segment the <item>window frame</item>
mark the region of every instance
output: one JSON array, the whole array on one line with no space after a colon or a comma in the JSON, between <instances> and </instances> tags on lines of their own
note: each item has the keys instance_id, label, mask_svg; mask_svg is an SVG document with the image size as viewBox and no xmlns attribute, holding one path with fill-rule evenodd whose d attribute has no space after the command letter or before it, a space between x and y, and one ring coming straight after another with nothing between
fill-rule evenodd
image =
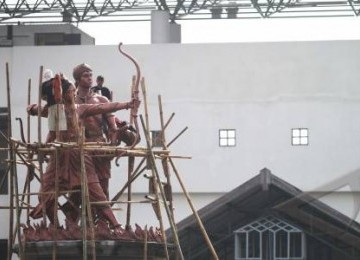
<instances>
[{"instance_id":1,"label":"window frame","mask_svg":"<svg viewBox=\"0 0 360 260\"><path fill-rule=\"evenodd\" d=\"M151 143L152 147L156 147L161 148L163 147L162 135L162 131L160 130L152 130L150 131L151 135Z\"/></svg>"},{"instance_id":2,"label":"window frame","mask_svg":"<svg viewBox=\"0 0 360 260\"><path fill-rule=\"evenodd\" d=\"M236 129L219 129L219 147L236 147ZM229 133L233 134L229 136ZM225 141L225 143L221 142L224 141ZM229 141L232 141L230 144Z\"/></svg>"},{"instance_id":3,"label":"window frame","mask_svg":"<svg viewBox=\"0 0 360 260\"><path fill-rule=\"evenodd\" d=\"M294 146L308 146L309 144L309 129L304 127L299 127L297 128L292 128L291 131L291 145ZM298 134L293 133L298 130ZM295 140L298 140L298 142L295 142ZM302 141L305 140L304 142Z\"/></svg>"},{"instance_id":4,"label":"window frame","mask_svg":"<svg viewBox=\"0 0 360 260\"><path fill-rule=\"evenodd\" d=\"M278 218L272 216L268 216L259 219L246 225L234 232L235 234L235 249L234 260L262 260L264 253L268 252L269 259L274 260L305 260L306 256L305 245L305 235L303 231L296 227ZM291 252L294 252L291 248L291 240L294 234L300 235L300 243L295 251L301 253L298 255L291 256ZM286 246L282 245L281 248L285 250L286 254L279 254L277 251L279 247L277 238L279 234L286 234ZM250 245L249 234L255 231L259 233L258 237L259 237L258 245ZM252 257L249 253L250 248L259 248L259 253ZM268 245L269 251L264 251L264 245ZM245 249L245 252L241 251Z\"/></svg>"}]
</instances>

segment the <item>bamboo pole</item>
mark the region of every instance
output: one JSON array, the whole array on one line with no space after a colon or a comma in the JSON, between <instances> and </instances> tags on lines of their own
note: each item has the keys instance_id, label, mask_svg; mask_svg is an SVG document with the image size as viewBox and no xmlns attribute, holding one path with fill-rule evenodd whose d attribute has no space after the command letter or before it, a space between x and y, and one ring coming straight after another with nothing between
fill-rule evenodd
<instances>
[{"instance_id":1,"label":"bamboo pole","mask_svg":"<svg viewBox=\"0 0 360 260\"><path fill-rule=\"evenodd\" d=\"M85 163L83 153L83 149L80 149L80 154L81 171L80 175L81 175L81 216L82 238L83 258L83 260L87 260L87 255L88 257L87 250L87 240L86 242L87 234L86 211L86 191L85 191L87 186L85 186ZM81 141L79 141L80 148L82 147Z\"/></svg>"},{"instance_id":2,"label":"bamboo pole","mask_svg":"<svg viewBox=\"0 0 360 260\"><path fill-rule=\"evenodd\" d=\"M146 131L150 131L149 126L150 128L149 123L148 109L147 98L147 94L146 90L145 81L144 77L142 77L141 82L141 86L143 98L144 106L145 117L146 127Z\"/></svg>"},{"instance_id":3,"label":"bamboo pole","mask_svg":"<svg viewBox=\"0 0 360 260\"><path fill-rule=\"evenodd\" d=\"M171 158L169 161L172 167L177 178L185 196L194 215L195 217L201 232L205 240L208 247L209 248L214 259L219 259L215 250L209 238L202 222L194 206L186 189L175 166Z\"/></svg>"},{"instance_id":4,"label":"bamboo pole","mask_svg":"<svg viewBox=\"0 0 360 260\"><path fill-rule=\"evenodd\" d=\"M131 179L132 173L134 170L135 157L133 156L129 156L128 159L128 190L127 197L128 201L131 201L132 199L132 190ZM131 209L131 203L129 203L127 204L126 223L126 229L128 230L130 229ZM136 76L133 76L132 79L132 83L131 90L132 96L134 99L133 95L135 88L136 80ZM130 112L130 124L132 125L134 122L134 118L132 114Z\"/></svg>"},{"instance_id":5,"label":"bamboo pole","mask_svg":"<svg viewBox=\"0 0 360 260\"><path fill-rule=\"evenodd\" d=\"M167 147L171 146L171 144L175 142L188 128L189 127L185 127L172 141L168 143Z\"/></svg>"},{"instance_id":6,"label":"bamboo pole","mask_svg":"<svg viewBox=\"0 0 360 260\"><path fill-rule=\"evenodd\" d=\"M156 185L154 185L154 190L156 201L156 203L152 205L156 215L156 216L159 222L160 228L164 242L164 248L165 256L167 260L169 259L169 254L168 250L167 243L166 235L163 222L162 216L159 199L158 191ZM141 86L144 100L144 105L146 124L146 129L143 130L148 134L149 134L150 129L148 112L147 103L147 98L145 82L144 78L143 78ZM152 178L155 178L155 174L153 168L151 168ZM148 148L149 150L149 145Z\"/></svg>"},{"instance_id":7,"label":"bamboo pole","mask_svg":"<svg viewBox=\"0 0 360 260\"><path fill-rule=\"evenodd\" d=\"M145 232L144 239L144 252L143 259L145 260L149 259L147 258L148 250L148 243L147 238L148 232L147 225L145 225L145 230L144 234Z\"/></svg>"},{"instance_id":8,"label":"bamboo pole","mask_svg":"<svg viewBox=\"0 0 360 260\"><path fill-rule=\"evenodd\" d=\"M53 244L52 259L55 260L56 260L57 252L57 239L58 219L58 206L59 186L59 149L56 149L55 154L55 188L54 201L55 199L54 208L54 231L52 234L54 243Z\"/></svg>"},{"instance_id":9,"label":"bamboo pole","mask_svg":"<svg viewBox=\"0 0 360 260\"><path fill-rule=\"evenodd\" d=\"M23 260L24 258L24 251L23 244L21 239L20 228L20 211L19 206L18 185L17 168L15 163L13 163L13 174L12 174L14 179L13 181L14 185L14 189L16 198L15 197L16 215L16 220L15 231L18 239L19 249L19 256L20 260ZM13 156L11 157L15 158L16 157L15 153L15 149L13 146L12 150ZM15 236L12 238L15 239Z\"/></svg>"},{"instance_id":10,"label":"bamboo pole","mask_svg":"<svg viewBox=\"0 0 360 260\"><path fill-rule=\"evenodd\" d=\"M175 113L172 113L168 120L164 126L164 132L165 130L172 120L175 115Z\"/></svg>"},{"instance_id":11,"label":"bamboo pole","mask_svg":"<svg viewBox=\"0 0 360 260\"><path fill-rule=\"evenodd\" d=\"M137 168L133 173L132 177L130 181L133 182L146 168L146 166L141 169L139 172L139 170L143 163L145 162L146 158L143 158L141 162L139 163ZM112 199L112 201L117 201L121 196L127 187L129 182L129 179L126 184L123 187ZM110 205L113 206L113 203Z\"/></svg>"},{"instance_id":12,"label":"bamboo pole","mask_svg":"<svg viewBox=\"0 0 360 260\"><path fill-rule=\"evenodd\" d=\"M158 185L160 189L160 193L162 197L163 201L166 201L165 194L163 187L161 183L159 174L156 167L155 157L151 149L150 138L148 132L144 131L146 142L149 149L149 156L152 168L155 174ZM184 258L180 245L175 225L172 219L171 214L169 207L166 202L164 204L165 208L171 228L174 238L178 253L180 258L183 260ZM142 115L140 115L141 122L144 129L145 129L145 124Z\"/></svg>"},{"instance_id":13,"label":"bamboo pole","mask_svg":"<svg viewBox=\"0 0 360 260\"><path fill-rule=\"evenodd\" d=\"M174 209L173 204L172 197L170 173L168 163L168 157L167 159L166 157L161 160L165 177L166 177L167 183L166 185L167 189L170 189L170 193L169 191L165 194L169 194L165 197L167 197L167 202L168 200L172 219L175 224L174 212L173 209ZM162 95L158 95L158 102L160 118L161 128L161 141L163 148L163 150L167 150L165 134L165 128L162 103L161 96Z\"/></svg>"},{"instance_id":14,"label":"bamboo pole","mask_svg":"<svg viewBox=\"0 0 360 260\"><path fill-rule=\"evenodd\" d=\"M92 259L96 260L96 251L94 233L94 225L93 221L91 208L89 194L87 177L86 172L85 160L85 156L84 152L83 145L85 138L85 131L83 127L79 127L77 116L75 120L78 128L77 132L80 134L78 140L80 151L81 175L81 193L82 205L81 210L82 208L81 215L82 230L83 254L83 260L88 260L88 250L87 235L88 231L87 222L89 223L89 231L91 239L90 243Z\"/></svg>"},{"instance_id":15,"label":"bamboo pole","mask_svg":"<svg viewBox=\"0 0 360 260\"><path fill-rule=\"evenodd\" d=\"M30 115L28 112L27 117L27 142L30 143L30 134L31 134L30 130L31 126ZM28 94L27 105L29 106L31 102L31 79L29 79L28 82ZM31 189L30 182L30 177L29 175L30 173L28 169L28 174L26 180L27 181L27 185L26 192L29 192L30 194ZM30 211L29 206L26 211L26 217L28 226L30 223L29 215ZM28 161L32 159L32 153L28 152ZM26 198L28 204L30 205L30 196L28 195Z\"/></svg>"},{"instance_id":16,"label":"bamboo pole","mask_svg":"<svg viewBox=\"0 0 360 260\"><path fill-rule=\"evenodd\" d=\"M37 117L38 115L38 130L37 128L38 136L38 145L41 146L42 144L42 130L41 125L42 127L41 120L41 108L42 88L42 82L43 70L43 66L40 66L39 80L38 99L38 107L39 111ZM38 151L39 170L40 176L40 189L42 190L43 169L42 167L43 159L43 155L39 149ZM46 215L46 211L44 203L44 199L45 198L41 197L42 210L43 220L45 227L47 224Z\"/></svg>"},{"instance_id":17,"label":"bamboo pole","mask_svg":"<svg viewBox=\"0 0 360 260\"><path fill-rule=\"evenodd\" d=\"M12 166L14 165L10 164L9 168L10 176L10 188L9 205L10 209L9 216L9 234L7 258L9 260L11 260L12 256L13 244L13 239L14 217L14 203L13 199L14 187L12 175ZM11 110L10 89L9 68L9 63L6 63L6 79L7 95L8 117L8 136L12 136L11 115ZM9 142L9 156L11 163L14 163L13 152L12 154L11 148L12 150L12 146Z\"/></svg>"}]
</instances>

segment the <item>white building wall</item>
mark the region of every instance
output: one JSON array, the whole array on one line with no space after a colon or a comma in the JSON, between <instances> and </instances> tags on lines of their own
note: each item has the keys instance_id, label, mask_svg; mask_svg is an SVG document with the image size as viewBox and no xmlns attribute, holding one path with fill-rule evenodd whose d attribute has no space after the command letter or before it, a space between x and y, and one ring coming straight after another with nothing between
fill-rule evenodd
<instances>
[{"instance_id":1,"label":"white building wall","mask_svg":"<svg viewBox=\"0 0 360 260\"><path fill-rule=\"evenodd\" d=\"M167 130L167 141L172 139L186 126L190 127L170 148L173 155L192 156L191 160L179 159L175 161L182 180L199 208L258 174L262 168L267 167L277 176L305 191L311 191L360 167L360 91L358 84L360 77L358 70L360 64L359 41L325 41L321 42L248 43L226 44L168 44L123 46L125 50L136 58L140 64L147 88L151 129L158 130L160 125L157 100L160 93L162 98L165 120L174 112L175 116ZM93 66L94 76L101 74L105 77L105 85L114 90L114 100L129 100L131 77L134 73L134 66L118 52L117 46L68 46L26 47L0 48L0 61L9 62L11 71L12 107L13 117L25 117L28 78L32 79L34 88L32 101L37 102L37 88L40 64L71 77L73 66L85 62ZM349 216L352 203L351 193L342 191L341 196L332 195L325 201ZM124 184L126 177L125 161L120 160L121 168L113 167L110 192L114 194ZM225 128L236 129L236 148L219 148L218 131ZM300 147L291 146L291 129L299 127L309 128L309 145ZM177 221L191 213L183 196L176 194L177 201L176 210ZM133 189L140 199L147 188L147 181L141 177L134 185ZM174 192L182 192L172 173ZM126 119L130 116L125 110L115 113L121 118ZM137 223L143 217L144 223L150 222L148 215L141 214L141 218L135 217ZM36 140L36 119L32 123L33 140ZM6 98L4 94L0 98L0 106L6 106ZM5 80L2 76L1 93L5 93ZM0 226L6 226L6 218L1 218ZM43 128L45 139L46 123L44 119ZM15 128L14 135L19 138L19 133ZM116 214L125 215L124 210ZM143 137L141 145L146 145ZM6 230L0 234L7 236Z\"/></svg>"}]
</instances>

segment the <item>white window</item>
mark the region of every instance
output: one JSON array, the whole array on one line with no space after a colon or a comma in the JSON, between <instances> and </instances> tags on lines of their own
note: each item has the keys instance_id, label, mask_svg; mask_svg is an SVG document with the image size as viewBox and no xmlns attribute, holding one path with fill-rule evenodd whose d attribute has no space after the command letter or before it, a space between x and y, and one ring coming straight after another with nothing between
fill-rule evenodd
<instances>
[{"instance_id":1,"label":"white window","mask_svg":"<svg viewBox=\"0 0 360 260\"><path fill-rule=\"evenodd\" d=\"M236 133L235 129L220 129L219 132L219 146L222 147L234 147L236 144Z\"/></svg>"},{"instance_id":2,"label":"white window","mask_svg":"<svg viewBox=\"0 0 360 260\"><path fill-rule=\"evenodd\" d=\"M235 260L260 260L264 259L271 260L305 260L305 234L299 229L277 218L271 216L267 216L251 223L235 231Z\"/></svg>"},{"instance_id":3,"label":"white window","mask_svg":"<svg viewBox=\"0 0 360 260\"><path fill-rule=\"evenodd\" d=\"M309 132L307 128L293 128L291 131L292 145L296 146L307 145L309 144Z\"/></svg>"}]
</instances>

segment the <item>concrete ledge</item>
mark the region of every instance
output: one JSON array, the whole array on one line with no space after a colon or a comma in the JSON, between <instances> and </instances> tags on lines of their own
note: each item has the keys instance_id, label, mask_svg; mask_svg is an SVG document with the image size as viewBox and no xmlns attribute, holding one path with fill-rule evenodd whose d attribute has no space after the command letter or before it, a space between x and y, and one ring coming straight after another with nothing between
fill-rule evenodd
<instances>
[{"instance_id":1,"label":"concrete ledge","mask_svg":"<svg viewBox=\"0 0 360 260\"><path fill-rule=\"evenodd\" d=\"M76 240L74 241L56 241L58 242L50 241L28 242L25 245L25 260L39 260L52 259L53 250L54 250L56 244L57 254L56 260L78 260L83 258L83 245L81 240ZM144 254L145 246L143 242L135 241L119 241L106 240L102 241L95 241L96 253L96 259L101 260L124 259L128 260L139 259L144 259ZM164 244L155 242L147 242L147 259L152 260L157 260L166 259L164 248ZM171 244L168 244L168 248L170 259L173 259L175 255L175 246ZM91 242L87 241L88 245L87 249L89 254L91 253ZM18 255L18 245L16 245L14 250Z\"/></svg>"}]
</instances>

